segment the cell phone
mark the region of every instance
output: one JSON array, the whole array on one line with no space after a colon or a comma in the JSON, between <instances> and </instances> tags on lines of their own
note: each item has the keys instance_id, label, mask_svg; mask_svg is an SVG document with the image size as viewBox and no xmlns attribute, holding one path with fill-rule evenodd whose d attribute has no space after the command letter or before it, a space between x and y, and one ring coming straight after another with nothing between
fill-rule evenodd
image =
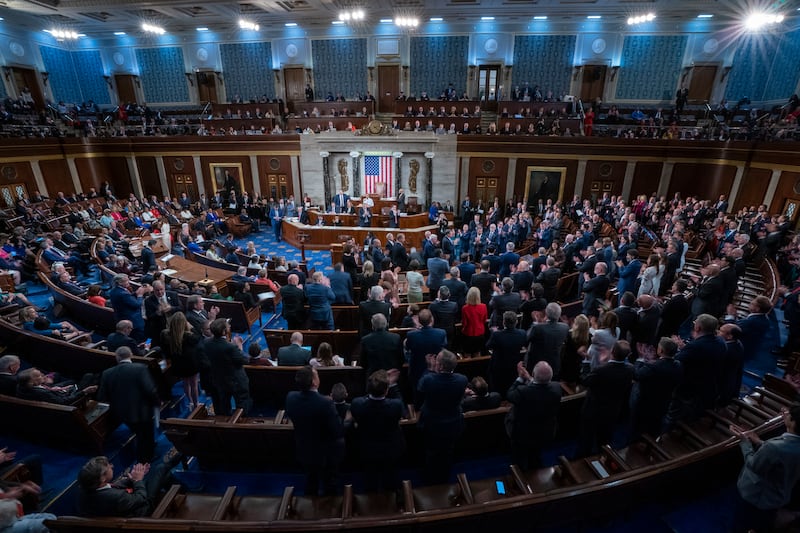
<instances>
[{"instance_id":1,"label":"cell phone","mask_svg":"<svg viewBox=\"0 0 800 533\"><path fill-rule=\"evenodd\" d=\"M152 341L152 339L151 338L147 338L145 341L145 342L146 345L150 345Z\"/></svg>"},{"instance_id":2,"label":"cell phone","mask_svg":"<svg viewBox=\"0 0 800 533\"><path fill-rule=\"evenodd\" d=\"M505 495L506 493L504 483L501 481L496 481L496 489L498 494L501 495Z\"/></svg>"}]
</instances>

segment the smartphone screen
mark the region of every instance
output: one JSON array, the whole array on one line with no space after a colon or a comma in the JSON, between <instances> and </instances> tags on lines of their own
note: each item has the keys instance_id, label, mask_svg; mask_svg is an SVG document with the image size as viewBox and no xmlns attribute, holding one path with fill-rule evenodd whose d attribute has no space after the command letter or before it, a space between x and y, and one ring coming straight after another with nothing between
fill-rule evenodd
<instances>
[{"instance_id":1,"label":"smartphone screen","mask_svg":"<svg viewBox=\"0 0 800 533\"><path fill-rule=\"evenodd\" d=\"M501 495L505 495L505 487L503 482L501 481L496 481L496 489L498 494Z\"/></svg>"},{"instance_id":2,"label":"smartphone screen","mask_svg":"<svg viewBox=\"0 0 800 533\"><path fill-rule=\"evenodd\" d=\"M145 341L145 342L146 345L150 345L152 341L152 339L151 338L147 338Z\"/></svg>"}]
</instances>

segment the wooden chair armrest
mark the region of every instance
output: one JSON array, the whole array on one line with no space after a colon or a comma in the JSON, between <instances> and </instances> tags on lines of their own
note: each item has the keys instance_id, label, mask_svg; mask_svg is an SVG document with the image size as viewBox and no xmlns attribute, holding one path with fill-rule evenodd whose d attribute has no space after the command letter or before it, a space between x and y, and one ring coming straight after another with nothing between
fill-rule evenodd
<instances>
[{"instance_id":1,"label":"wooden chair armrest","mask_svg":"<svg viewBox=\"0 0 800 533\"><path fill-rule=\"evenodd\" d=\"M469 482L465 473L458 473L457 476L457 481L460 489L461 495L463 499L465 504L470 505L474 503L474 498Z\"/></svg>"},{"instance_id":2,"label":"wooden chair armrest","mask_svg":"<svg viewBox=\"0 0 800 533\"><path fill-rule=\"evenodd\" d=\"M353 488L352 484L348 484L344 486L343 494L342 509L342 519L347 519L352 517L353 497Z\"/></svg>"},{"instance_id":3,"label":"wooden chair armrest","mask_svg":"<svg viewBox=\"0 0 800 533\"><path fill-rule=\"evenodd\" d=\"M277 514L277 520L285 520L289 511L291 508L291 501L293 497L294 487L292 486L287 486L284 490Z\"/></svg>"},{"instance_id":4,"label":"wooden chair armrest","mask_svg":"<svg viewBox=\"0 0 800 533\"><path fill-rule=\"evenodd\" d=\"M517 487L523 494L532 494L533 492L529 484L525 482L520 468L515 464L511 464L510 467L511 473Z\"/></svg>"},{"instance_id":5,"label":"wooden chair armrest","mask_svg":"<svg viewBox=\"0 0 800 533\"><path fill-rule=\"evenodd\" d=\"M237 488L236 486L229 486L220 501L211 519L213 521L223 520L227 514L231 511L231 507Z\"/></svg>"},{"instance_id":6,"label":"wooden chair armrest","mask_svg":"<svg viewBox=\"0 0 800 533\"><path fill-rule=\"evenodd\" d=\"M173 484L170 488L150 517L156 519L162 519L166 513L173 505L181 487L179 484Z\"/></svg>"},{"instance_id":7,"label":"wooden chair armrest","mask_svg":"<svg viewBox=\"0 0 800 533\"><path fill-rule=\"evenodd\" d=\"M561 468L562 476L567 478L574 484L579 484L579 478L572 465L566 457L561 454L558 458L558 463Z\"/></svg>"},{"instance_id":8,"label":"wooden chair armrest","mask_svg":"<svg viewBox=\"0 0 800 533\"><path fill-rule=\"evenodd\" d=\"M404 508L406 513L414 514L416 513L415 504L414 506L413 488L410 480L403 480L402 485Z\"/></svg>"}]
</instances>

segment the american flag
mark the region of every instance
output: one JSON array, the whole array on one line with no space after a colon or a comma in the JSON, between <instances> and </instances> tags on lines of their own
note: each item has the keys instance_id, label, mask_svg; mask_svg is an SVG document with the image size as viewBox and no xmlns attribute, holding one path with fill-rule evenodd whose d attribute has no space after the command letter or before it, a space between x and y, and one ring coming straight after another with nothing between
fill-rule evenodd
<instances>
[{"instance_id":1,"label":"american flag","mask_svg":"<svg viewBox=\"0 0 800 533\"><path fill-rule=\"evenodd\" d=\"M386 183L384 197L394 197L394 181L393 177L394 159L392 156L386 156L366 155L364 159L365 179L365 194L376 194L378 191L378 183L382 182Z\"/></svg>"}]
</instances>

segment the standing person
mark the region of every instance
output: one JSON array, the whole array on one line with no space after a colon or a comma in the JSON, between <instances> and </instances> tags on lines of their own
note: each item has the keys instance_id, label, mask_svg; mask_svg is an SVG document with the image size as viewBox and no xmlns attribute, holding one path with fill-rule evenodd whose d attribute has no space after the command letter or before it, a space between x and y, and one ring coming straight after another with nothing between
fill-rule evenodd
<instances>
[{"instance_id":1,"label":"standing person","mask_svg":"<svg viewBox=\"0 0 800 533\"><path fill-rule=\"evenodd\" d=\"M418 272L420 265L418 260L412 259L409 265L411 270L406 273L407 287L407 296L409 304L414 303L419 303L423 301L423 292L422 287L424 283L424 276Z\"/></svg>"},{"instance_id":2,"label":"standing person","mask_svg":"<svg viewBox=\"0 0 800 533\"><path fill-rule=\"evenodd\" d=\"M546 361L540 361L534 367L532 378L521 361L517 365L518 376L507 391L507 399L513 405L505 420L506 431L511 441L512 464L517 464L523 471L542 466L541 451L551 443L555 434L558 410L560 405L562 393L560 383L552 381L552 370Z\"/></svg>"},{"instance_id":3,"label":"standing person","mask_svg":"<svg viewBox=\"0 0 800 533\"><path fill-rule=\"evenodd\" d=\"M127 274L118 274L114 276L112 283L112 288L109 294L111 306L114 310L116 321L125 320L131 321L133 328L130 336L139 342L145 341L145 323L142 313L142 297L149 292L150 287L146 285L142 285L132 293L130 289L130 280Z\"/></svg>"},{"instance_id":4,"label":"standing person","mask_svg":"<svg viewBox=\"0 0 800 533\"><path fill-rule=\"evenodd\" d=\"M182 308L177 294L173 291L167 291L162 280L155 280L152 284L152 293L144 299L145 316L146 316L145 328L147 336L152 340L151 346L161 346L161 333L167 326L167 321L170 315L178 311Z\"/></svg>"},{"instance_id":5,"label":"standing person","mask_svg":"<svg viewBox=\"0 0 800 533\"><path fill-rule=\"evenodd\" d=\"M611 444L614 428L629 400L634 369L626 362L631 347L627 341L617 341L612 350L612 360L592 370L588 361L584 361L580 382L587 388L587 394L582 407L579 438L576 457L586 457L605 444Z\"/></svg>"},{"instance_id":6,"label":"standing person","mask_svg":"<svg viewBox=\"0 0 800 533\"><path fill-rule=\"evenodd\" d=\"M161 403L157 393L157 388L146 365L131 362L132 353L129 348L124 346L117 349L115 353L117 365L104 371L101 376L99 388L97 394L97 400L109 404L112 417L124 423L133 431L137 438L136 453L137 461L141 463L150 463L155 453L155 421L156 411Z\"/></svg>"},{"instance_id":7,"label":"standing person","mask_svg":"<svg viewBox=\"0 0 800 533\"><path fill-rule=\"evenodd\" d=\"M486 304L482 303L480 290L473 286L467 291L466 304L461 308L462 316L462 351L465 356L478 356L482 351L485 343L486 323L488 319L488 313Z\"/></svg>"},{"instance_id":8,"label":"standing person","mask_svg":"<svg viewBox=\"0 0 800 533\"><path fill-rule=\"evenodd\" d=\"M408 367L409 379L412 391L416 391L418 383L429 366L426 357L431 354L437 354L448 345L445 330L433 327L433 318L430 310L424 309L419 312L418 319L422 328L408 332L405 342L406 349L409 353Z\"/></svg>"},{"instance_id":9,"label":"standing person","mask_svg":"<svg viewBox=\"0 0 800 533\"><path fill-rule=\"evenodd\" d=\"M487 342L486 347L492 351L491 359L489 365L489 374L490 390L498 393L505 397L506 393L513 382L518 363L522 361L522 355L521 351L527 343L527 335L525 331L516 327L517 317L514 311L506 311L503 315L503 328L493 332Z\"/></svg>"},{"instance_id":10,"label":"standing person","mask_svg":"<svg viewBox=\"0 0 800 533\"><path fill-rule=\"evenodd\" d=\"M283 199L279 201L281 202L272 204L269 215L271 220L275 238L278 243L280 243L282 239L282 223L283 219L286 215L286 209L283 203Z\"/></svg>"},{"instance_id":11,"label":"standing person","mask_svg":"<svg viewBox=\"0 0 800 533\"><path fill-rule=\"evenodd\" d=\"M737 482L739 501L736 507L736 531L769 531L773 529L776 511L790 502L794 488L800 480L800 404L795 403L789 408L781 409L786 432L779 436L763 442L754 431L746 431L735 425L730 425L730 430L741 439L740 445L744 458L744 463Z\"/></svg>"},{"instance_id":12,"label":"standing person","mask_svg":"<svg viewBox=\"0 0 800 533\"><path fill-rule=\"evenodd\" d=\"M227 340L230 333L230 325L226 319L218 318L211 323L210 328L213 338L203 343L203 352L210 363L214 382L220 401L220 405L215 405L215 411L217 415L229 416L232 412L231 407L231 399L233 398L237 409L241 407L246 415L251 403L249 392L249 380L242 366L247 363L248 358L242 351L243 340L238 335L233 338L232 342Z\"/></svg>"},{"instance_id":13,"label":"standing person","mask_svg":"<svg viewBox=\"0 0 800 533\"><path fill-rule=\"evenodd\" d=\"M637 359L634 369L634 382L630 399L633 430L636 435L646 434L656 437L662 434L664 427L665 417L675 389L682 377L682 369L680 365L674 358L677 351L677 344L671 339L665 337L660 339L657 350L658 360L651 362L646 362L643 357Z\"/></svg>"},{"instance_id":14,"label":"standing person","mask_svg":"<svg viewBox=\"0 0 800 533\"><path fill-rule=\"evenodd\" d=\"M319 377L316 369L309 367L303 367L295 374L295 382L300 390L288 392L286 403L286 414L290 419L294 427L296 457L306 472L305 496L318 496L321 482L325 495L333 495L336 491L336 481L339 465L343 459L345 443L342 422L331 399L318 393Z\"/></svg>"},{"instance_id":15,"label":"standing person","mask_svg":"<svg viewBox=\"0 0 800 533\"><path fill-rule=\"evenodd\" d=\"M311 277L311 282L305 286L305 292L309 307L310 329L327 330L334 330L334 323L331 305L335 300L335 296L330 287L330 281L324 275L323 271L315 271Z\"/></svg>"},{"instance_id":16,"label":"standing person","mask_svg":"<svg viewBox=\"0 0 800 533\"><path fill-rule=\"evenodd\" d=\"M195 357L199 336L194 333L191 326L183 312L179 311L172 315L167 323L167 328L160 333L162 351L164 355L171 363L170 367L173 374L182 379L184 388L184 392L189 401L189 410L192 411L199 401L198 381L199 371Z\"/></svg>"},{"instance_id":17,"label":"standing person","mask_svg":"<svg viewBox=\"0 0 800 533\"><path fill-rule=\"evenodd\" d=\"M461 404L468 381L465 376L454 372L457 362L455 354L444 349L435 356L431 355L427 357L431 370L422 377L417 388L421 402L421 406L418 424L423 433L425 452L425 476L430 483L443 483L448 480L454 456L455 445L464 428L463 414Z\"/></svg>"},{"instance_id":18,"label":"standing person","mask_svg":"<svg viewBox=\"0 0 800 533\"><path fill-rule=\"evenodd\" d=\"M555 301L546 305L545 312L546 322L533 324L527 333L527 339L529 344L526 365L530 373L536 363L542 360L548 362L556 379L560 376L562 348L569 333L569 327L566 323L560 322L561 314L561 308Z\"/></svg>"},{"instance_id":19,"label":"standing person","mask_svg":"<svg viewBox=\"0 0 800 533\"><path fill-rule=\"evenodd\" d=\"M369 375L367 383L367 395L354 399L350 407L350 415L355 423L357 440L359 447L359 458L365 472L365 489L369 492L381 490L397 490L400 486L397 470L397 463L406 451L406 442L399 423L404 411L402 400L387 397L390 386L396 382L399 376L399 370L377 370Z\"/></svg>"},{"instance_id":20,"label":"standing person","mask_svg":"<svg viewBox=\"0 0 800 533\"><path fill-rule=\"evenodd\" d=\"M583 301L582 313L588 316L599 316L599 307L604 300L611 281L607 276L607 265L603 262L597 262L594 267L594 271L595 277L590 277L587 271L583 275L584 282L581 290L585 293Z\"/></svg>"},{"instance_id":21,"label":"standing person","mask_svg":"<svg viewBox=\"0 0 800 533\"><path fill-rule=\"evenodd\" d=\"M280 292L282 305L282 316L288 323L287 329L292 330L304 329L306 318L305 304L306 300L305 292L298 287L299 277L295 274L290 274L287 278L287 284L280 288Z\"/></svg>"}]
</instances>

